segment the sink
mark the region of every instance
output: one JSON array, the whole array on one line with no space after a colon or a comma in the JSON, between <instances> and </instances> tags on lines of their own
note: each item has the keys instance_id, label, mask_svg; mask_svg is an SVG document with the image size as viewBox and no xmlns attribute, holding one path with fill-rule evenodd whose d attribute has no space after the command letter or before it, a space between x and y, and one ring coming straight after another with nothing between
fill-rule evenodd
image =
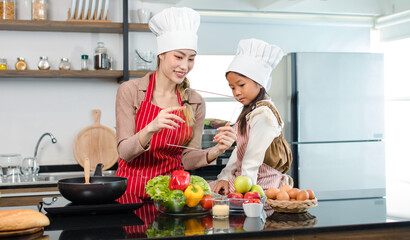
<instances>
[{"instance_id":1,"label":"sink","mask_svg":"<svg viewBox=\"0 0 410 240\"><path fill-rule=\"evenodd\" d=\"M45 181L52 182L57 181L61 179L69 178L84 177L84 172L55 172L51 173L40 173L39 176L36 177L36 181ZM112 170L107 170L109 171L103 171L103 176L115 176L116 171ZM92 176L95 174L92 172L91 171L90 176Z\"/></svg>"},{"instance_id":2,"label":"sink","mask_svg":"<svg viewBox=\"0 0 410 240\"><path fill-rule=\"evenodd\" d=\"M84 172L80 171L75 171L77 172L53 172L41 173L32 180L30 181L26 180L25 181L23 175L21 178L21 182L10 183L6 182L1 182L0 180L0 188L7 188L15 186L42 185L51 185L49 184L56 185L58 181L58 180L68 178L84 177ZM105 176L115 176L116 171L114 170L106 170L108 171L103 171L102 175ZM90 176L94 176L94 172L90 172Z\"/></svg>"}]
</instances>

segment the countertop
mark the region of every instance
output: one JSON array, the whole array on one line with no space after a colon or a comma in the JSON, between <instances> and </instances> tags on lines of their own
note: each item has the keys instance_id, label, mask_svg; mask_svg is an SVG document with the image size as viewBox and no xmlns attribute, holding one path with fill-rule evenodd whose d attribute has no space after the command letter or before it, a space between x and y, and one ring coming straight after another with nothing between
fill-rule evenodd
<instances>
[{"instance_id":1,"label":"countertop","mask_svg":"<svg viewBox=\"0 0 410 240\"><path fill-rule=\"evenodd\" d=\"M44 228L43 235L53 239L122 239L145 238L165 238L177 237L205 239L242 238L276 238L300 235L315 237L321 234L335 234L339 239L350 238L352 233L358 233L361 239L372 239L377 232L378 239L388 239L393 239L392 234L401 239L410 239L410 219L389 219L386 215L386 200L382 198L371 198L369 199L353 199L320 201L317 207L312 208L306 213L292 214L278 213L266 208L266 219L256 218L246 218L242 212L231 212L229 219L223 220L214 220L209 213L197 216L172 216L157 212L152 202L144 202L143 206L137 210L120 213L116 211L105 213L74 215L52 215L41 209L50 219L51 225ZM123 204L141 202L141 200L129 195L125 195L117 201ZM18 207L2 208L7 209L26 208L39 210L41 206L22 206Z\"/></svg>"},{"instance_id":2,"label":"countertop","mask_svg":"<svg viewBox=\"0 0 410 240\"><path fill-rule=\"evenodd\" d=\"M66 178L82 177L84 174L81 167L78 165L70 165L65 168L61 169L61 166L55 166L43 167L44 170L39 173L39 175L30 180L25 179L25 177L21 176L21 182L7 182L5 178L0 179L0 193L2 188L3 189L34 188L51 187L56 187L58 180ZM188 171L193 175L197 175L202 177L207 180L215 180L217 175L219 174L225 165L213 165L202 168ZM116 170L116 166L107 170L103 172L103 176L115 176ZM91 172L91 176L94 174Z\"/></svg>"}]
</instances>

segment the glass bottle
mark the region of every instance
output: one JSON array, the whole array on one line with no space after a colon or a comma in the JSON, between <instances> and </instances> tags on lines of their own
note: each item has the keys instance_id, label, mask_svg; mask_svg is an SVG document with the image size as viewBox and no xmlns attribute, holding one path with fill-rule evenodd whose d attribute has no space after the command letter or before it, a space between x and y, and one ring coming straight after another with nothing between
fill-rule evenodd
<instances>
[{"instance_id":1,"label":"glass bottle","mask_svg":"<svg viewBox=\"0 0 410 240\"><path fill-rule=\"evenodd\" d=\"M16 7L15 0L0 0L0 19L9 19L14 20L16 15Z\"/></svg>"},{"instance_id":2,"label":"glass bottle","mask_svg":"<svg viewBox=\"0 0 410 240\"><path fill-rule=\"evenodd\" d=\"M107 59L108 63L108 68L109 70L113 70L113 65L114 61L112 57L109 56Z\"/></svg>"},{"instance_id":3,"label":"glass bottle","mask_svg":"<svg viewBox=\"0 0 410 240\"><path fill-rule=\"evenodd\" d=\"M102 42L98 42L97 44L97 48L95 49L94 60L94 69L98 70L101 69L108 69L108 61L107 48L104 47L104 43Z\"/></svg>"},{"instance_id":4,"label":"glass bottle","mask_svg":"<svg viewBox=\"0 0 410 240\"><path fill-rule=\"evenodd\" d=\"M31 19L34 20L47 20L47 1L45 0L32 0L31 11L32 9Z\"/></svg>"},{"instance_id":5,"label":"glass bottle","mask_svg":"<svg viewBox=\"0 0 410 240\"><path fill-rule=\"evenodd\" d=\"M27 70L27 63L26 63L24 58L23 57L19 57L18 56L17 61L15 65L15 69L18 70Z\"/></svg>"},{"instance_id":6,"label":"glass bottle","mask_svg":"<svg viewBox=\"0 0 410 240\"><path fill-rule=\"evenodd\" d=\"M61 58L61 61L59 65L59 70L70 70L71 68L71 66L68 58Z\"/></svg>"},{"instance_id":7,"label":"glass bottle","mask_svg":"<svg viewBox=\"0 0 410 240\"><path fill-rule=\"evenodd\" d=\"M50 65L49 60L48 62L48 57L46 56L42 56L41 55L40 60L38 64L38 68L41 70L49 70L51 66Z\"/></svg>"},{"instance_id":8,"label":"glass bottle","mask_svg":"<svg viewBox=\"0 0 410 240\"><path fill-rule=\"evenodd\" d=\"M0 58L0 70L7 70L7 59Z\"/></svg>"},{"instance_id":9,"label":"glass bottle","mask_svg":"<svg viewBox=\"0 0 410 240\"><path fill-rule=\"evenodd\" d=\"M88 70L88 55L81 55L81 70Z\"/></svg>"}]
</instances>

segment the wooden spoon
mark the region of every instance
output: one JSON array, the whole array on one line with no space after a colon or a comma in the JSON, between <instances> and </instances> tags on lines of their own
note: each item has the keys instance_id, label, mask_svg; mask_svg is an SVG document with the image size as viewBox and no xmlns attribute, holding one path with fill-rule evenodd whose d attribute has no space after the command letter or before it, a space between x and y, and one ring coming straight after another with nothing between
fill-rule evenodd
<instances>
[{"instance_id":1,"label":"wooden spoon","mask_svg":"<svg viewBox=\"0 0 410 240\"><path fill-rule=\"evenodd\" d=\"M88 158L85 158L84 161L84 172L85 180L85 184L89 184L90 182L89 183L90 175L90 162Z\"/></svg>"}]
</instances>

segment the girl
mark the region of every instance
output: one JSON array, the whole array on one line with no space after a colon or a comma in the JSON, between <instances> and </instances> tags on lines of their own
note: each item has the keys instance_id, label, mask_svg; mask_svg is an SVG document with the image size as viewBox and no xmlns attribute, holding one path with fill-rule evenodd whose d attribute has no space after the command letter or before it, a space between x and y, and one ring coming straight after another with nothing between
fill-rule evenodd
<instances>
[{"instance_id":1,"label":"girl","mask_svg":"<svg viewBox=\"0 0 410 240\"><path fill-rule=\"evenodd\" d=\"M182 148L168 145L186 145L192 148L200 148L205 115L205 104L203 99L195 90L188 91L190 86L186 76L193 67L197 48L197 30L199 26L199 13L189 8L168 8L154 16L149 23L150 30L157 36L158 50L158 63L156 72L148 74L142 78L128 81L121 84L117 92L116 105L116 123L118 150L120 157L118 165L117 175L128 178L127 192L136 195L141 198L148 198L144 188L148 180L159 175L168 175L175 170L200 168L208 165L233 144L236 139L234 130L229 126L218 128L221 132L215 136L216 146L202 151Z\"/></svg>"},{"instance_id":2,"label":"girl","mask_svg":"<svg viewBox=\"0 0 410 240\"><path fill-rule=\"evenodd\" d=\"M258 184L265 190L272 187L279 187L280 184L284 177L283 173L289 169L291 162L276 162L275 164L265 163L265 153L274 139L280 136L283 126L280 117L266 92L270 87L271 80L270 75L272 70L280 61L283 56L282 50L278 47L256 39L246 39L239 42L237 53L234 59L226 72L226 77L233 94L238 101L243 104L243 108L234 127L237 133L237 145L232 154L226 166L217 177L217 181L212 183L211 187L214 192L227 194L235 191L234 184L235 178L242 175L250 177L253 185Z\"/></svg>"}]
</instances>

